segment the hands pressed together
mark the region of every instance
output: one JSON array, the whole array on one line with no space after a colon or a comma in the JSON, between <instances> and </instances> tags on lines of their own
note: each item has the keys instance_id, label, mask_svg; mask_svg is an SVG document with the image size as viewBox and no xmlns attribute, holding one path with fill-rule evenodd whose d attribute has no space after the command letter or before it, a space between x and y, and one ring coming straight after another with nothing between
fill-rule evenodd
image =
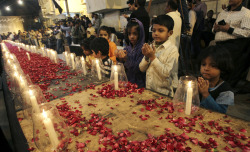
<instances>
[{"instance_id":1,"label":"hands pressed together","mask_svg":"<svg viewBox=\"0 0 250 152\"><path fill-rule=\"evenodd\" d=\"M201 93L204 98L207 98L209 95L208 88L209 90L209 81L207 80L205 80L201 77L199 77L198 80L198 89L200 93Z\"/></svg>"},{"instance_id":2,"label":"hands pressed together","mask_svg":"<svg viewBox=\"0 0 250 152\"><path fill-rule=\"evenodd\" d=\"M146 58L150 59L151 63L156 57L155 54L156 50L154 46L153 47L152 49L149 45L150 44L145 43L142 48L142 53Z\"/></svg>"}]
</instances>

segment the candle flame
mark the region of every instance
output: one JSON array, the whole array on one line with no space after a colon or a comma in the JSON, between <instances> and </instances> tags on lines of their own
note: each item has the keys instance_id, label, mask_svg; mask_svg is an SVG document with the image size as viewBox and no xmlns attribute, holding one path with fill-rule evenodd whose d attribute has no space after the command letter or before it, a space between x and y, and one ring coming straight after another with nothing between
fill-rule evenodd
<instances>
[{"instance_id":1,"label":"candle flame","mask_svg":"<svg viewBox=\"0 0 250 152\"><path fill-rule=\"evenodd\" d=\"M32 96L33 95L33 91L31 90L29 90L29 94Z\"/></svg>"},{"instance_id":2,"label":"candle flame","mask_svg":"<svg viewBox=\"0 0 250 152\"><path fill-rule=\"evenodd\" d=\"M84 61L84 57L83 56L81 57L82 61Z\"/></svg>"},{"instance_id":3,"label":"candle flame","mask_svg":"<svg viewBox=\"0 0 250 152\"><path fill-rule=\"evenodd\" d=\"M16 73L15 71L14 76L16 76L17 78L18 74L17 71Z\"/></svg>"},{"instance_id":4,"label":"candle flame","mask_svg":"<svg viewBox=\"0 0 250 152\"><path fill-rule=\"evenodd\" d=\"M42 114L45 119L47 119L47 114L44 110L43 108L43 113Z\"/></svg>"},{"instance_id":5,"label":"candle flame","mask_svg":"<svg viewBox=\"0 0 250 152\"><path fill-rule=\"evenodd\" d=\"M117 71L117 66L115 64L114 69L116 73Z\"/></svg>"},{"instance_id":6,"label":"candle flame","mask_svg":"<svg viewBox=\"0 0 250 152\"><path fill-rule=\"evenodd\" d=\"M188 83L188 87L191 88L192 86L191 82L192 84L192 81L189 81Z\"/></svg>"},{"instance_id":7,"label":"candle flame","mask_svg":"<svg viewBox=\"0 0 250 152\"><path fill-rule=\"evenodd\" d=\"M99 64L99 62L97 58L96 60L96 64Z\"/></svg>"}]
</instances>

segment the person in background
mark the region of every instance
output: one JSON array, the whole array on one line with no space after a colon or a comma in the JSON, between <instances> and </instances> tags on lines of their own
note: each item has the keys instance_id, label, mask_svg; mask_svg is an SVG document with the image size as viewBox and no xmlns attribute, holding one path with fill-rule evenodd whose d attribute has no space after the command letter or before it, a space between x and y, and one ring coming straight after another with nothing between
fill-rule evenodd
<instances>
[{"instance_id":1,"label":"person in background","mask_svg":"<svg viewBox=\"0 0 250 152\"><path fill-rule=\"evenodd\" d=\"M71 32L73 40L73 43L76 44L80 44L81 42L82 40L83 42L84 36L86 32L82 25L81 25L79 21L76 21L74 26L72 28Z\"/></svg>"},{"instance_id":2,"label":"person in background","mask_svg":"<svg viewBox=\"0 0 250 152\"><path fill-rule=\"evenodd\" d=\"M205 108L213 110L222 113L226 113L229 105L233 105L234 103L234 94L229 84L225 81L224 80L224 76L225 76L231 72L232 68L232 62L230 54L228 51L219 46L210 46L202 52L199 58L200 65L200 69L201 77L198 78L198 88L199 92L202 96L200 105Z\"/></svg>"},{"instance_id":3,"label":"person in background","mask_svg":"<svg viewBox=\"0 0 250 152\"><path fill-rule=\"evenodd\" d=\"M131 19L134 18L138 19L143 25L144 29L145 37L144 43L145 41L147 44L149 36L149 32L150 20L149 15L145 8L145 6L146 0L136 0L135 3L135 4L137 7L137 8L130 16Z\"/></svg>"},{"instance_id":4,"label":"person in background","mask_svg":"<svg viewBox=\"0 0 250 152\"><path fill-rule=\"evenodd\" d=\"M193 29L195 25L196 21L196 12L194 11L195 3L194 5L193 0L187 0L188 4L189 14L189 20L190 26L189 24L190 28L190 29L187 33L190 35L194 34L193 33Z\"/></svg>"},{"instance_id":5,"label":"person in background","mask_svg":"<svg viewBox=\"0 0 250 152\"><path fill-rule=\"evenodd\" d=\"M249 60L250 56L249 46L250 40L250 10L242 6L242 0L230 0L229 5L226 9L221 11L217 18L212 31L215 33L215 41L216 45L221 45L230 52L231 55L233 60L233 65L236 65L235 69L226 80L230 83L231 86L236 87L236 86L240 80L245 81L250 64Z\"/></svg>"},{"instance_id":6,"label":"person in background","mask_svg":"<svg viewBox=\"0 0 250 152\"><path fill-rule=\"evenodd\" d=\"M86 17L84 28L85 28L85 32L86 30L87 32L88 24L92 22L90 21L89 17Z\"/></svg>"},{"instance_id":7,"label":"person in background","mask_svg":"<svg viewBox=\"0 0 250 152\"><path fill-rule=\"evenodd\" d=\"M129 0L127 1L128 7L129 7L129 11L132 11L132 14L131 15L134 16L134 11L137 10L137 7L135 6L135 0ZM127 19L128 22L131 19L130 16L126 14L123 14L124 17ZM132 14L133 14L133 15Z\"/></svg>"},{"instance_id":8,"label":"person in background","mask_svg":"<svg viewBox=\"0 0 250 152\"><path fill-rule=\"evenodd\" d=\"M61 32L60 27L56 26L54 31L53 34L55 35L56 41L56 50L58 54L62 54L60 53L64 52L63 46L62 31Z\"/></svg>"},{"instance_id":9,"label":"person in background","mask_svg":"<svg viewBox=\"0 0 250 152\"><path fill-rule=\"evenodd\" d=\"M94 22L93 27L94 27L96 32L99 30L101 23L101 19L99 15L97 14L94 15L95 20L95 24Z\"/></svg>"},{"instance_id":10,"label":"person in background","mask_svg":"<svg viewBox=\"0 0 250 152\"><path fill-rule=\"evenodd\" d=\"M104 65L100 64L102 66L100 66L102 73L106 74L105 75L105 77L110 78L111 72L111 67L113 63L111 59L110 59L108 55L109 53L109 46L108 42L105 38L99 37L95 38L95 39L91 41L90 47L92 51L95 58L101 59L101 60L103 64Z\"/></svg>"},{"instance_id":11,"label":"person in background","mask_svg":"<svg viewBox=\"0 0 250 152\"><path fill-rule=\"evenodd\" d=\"M152 31L153 31L152 35L154 40L152 47L145 43L142 48L142 53L144 57L140 63L139 67L142 72L146 72L146 89L150 89L163 94L173 97L174 93L172 84L178 84L178 59L179 55L177 47L168 39L173 33L174 23L173 19L167 15L159 15L153 22L153 27Z\"/></svg>"},{"instance_id":12,"label":"person in background","mask_svg":"<svg viewBox=\"0 0 250 152\"><path fill-rule=\"evenodd\" d=\"M67 26L64 25L62 21L61 24L61 29L66 32L66 35L65 35L67 42L68 46L70 46L72 42L71 32L73 24L70 20L67 24Z\"/></svg>"},{"instance_id":13,"label":"person in background","mask_svg":"<svg viewBox=\"0 0 250 152\"><path fill-rule=\"evenodd\" d=\"M109 58L115 63L116 63L116 59L115 52L117 49L117 47L115 43L109 40L111 33L110 28L106 26L101 26L99 30L99 34L98 32L99 37L103 37L104 38L108 41L109 45Z\"/></svg>"},{"instance_id":14,"label":"person in background","mask_svg":"<svg viewBox=\"0 0 250 152\"><path fill-rule=\"evenodd\" d=\"M175 0L167 0L166 5L166 11L167 15L169 15L174 21L174 26L173 33L169 38L169 39L172 43L176 45L177 49L179 49L181 34L182 21L180 15L180 14L177 9L178 9L178 6Z\"/></svg>"},{"instance_id":15,"label":"person in background","mask_svg":"<svg viewBox=\"0 0 250 152\"><path fill-rule=\"evenodd\" d=\"M43 47L42 40L42 34L38 31L36 31L37 38L38 44L38 45L40 48Z\"/></svg>"},{"instance_id":16,"label":"person in background","mask_svg":"<svg viewBox=\"0 0 250 152\"><path fill-rule=\"evenodd\" d=\"M207 13L207 18L205 19L204 26L204 31L202 31L202 36L201 36L205 43L205 47L209 46L210 43L213 39L214 41L214 37L215 35L212 31L213 26L216 20L217 19L213 18L213 14L214 14L213 10L209 10Z\"/></svg>"},{"instance_id":17,"label":"person in background","mask_svg":"<svg viewBox=\"0 0 250 152\"><path fill-rule=\"evenodd\" d=\"M88 25L87 32L87 37L88 39L91 35L95 35L96 34L95 29L92 25L91 21Z\"/></svg>"},{"instance_id":18,"label":"person in background","mask_svg":"<svg viewBox=\"0 0 250 152\"><path fill-rule=\"evenodd\" d=\"M86 56L85 58L86 64L89 70L90 68L91 70L92 60L95 58L92 51L90 47L91 41L96 37L92 35L93 36L91 36L88 38L84 39L84 40L80 45L82 49L85 56Z\"/></svg>"},{"instance_id":19,"label":"person in background","mask_svg":"<svg viewBox=\"0 0 250 152\"><path fill-rule=\"evenodd\" d=\"M135 19L131 19L128 23L126 29L126 33L125 37L129 40L128 45L123 49L125 50L120 50L116 53L117 61L120 62L124 63L124 65L126 73L128 79L131 83L135 83L137 84L139 88L145 87L145 72L141 72L139 68L139 65L143 57L142 51L142 47L144 43L144 36L145 38L143 25L139 20Z\"/></svg>"}]
</instances>

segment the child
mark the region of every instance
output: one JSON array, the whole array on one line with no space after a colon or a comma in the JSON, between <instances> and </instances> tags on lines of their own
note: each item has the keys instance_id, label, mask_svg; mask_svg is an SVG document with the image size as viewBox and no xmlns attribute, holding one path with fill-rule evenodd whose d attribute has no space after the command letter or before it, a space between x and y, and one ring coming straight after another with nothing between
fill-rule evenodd
<instances>
[{"instance_id":1,"label":"child","mask_svg":"<svg viewBox=\"0 0 250 152\"><path fill-rule=\"evenodd\" d=\"M95 35L95 28L93 27L91 21L88 25L87 32L87 37L88 39L91 35Z\"/></svg>"},{"instance_id":2,"label":"child","mask_svg":"<svg viewBox=\"0 0 250 152\"><path fill-rule=\"evenodd\" d=\"M102 73L104 73L107 78L110 78L111 71L111 67L113 63L111 59L110 59L108 55L109 53L109 46L108 42L105 38L99 37L97 38L96 38L91 42L90 47L92 51L95 58L99 58L101 59L104 66L105 67L101 67Z\"/></svg>"},{"instance_id":3,"label":"child","mask_svg":"<svg viewBox=\"0 0 250 152\"><path fill-rule=\"evenodd\" d=\"M90 36L90 37L85 39L80 45L82 49L84 54L86 57L85 59L87 67L89 68L87 69L91 69L91 64L93 59L95 58L90 48L90 45L91 41L96 37L94 36Z\"/></svg>"},{"instance_id":4,"label":"child","mask_svg":"<svg viewBox=\"0 0 250 152\"><path fill-rule=\"evenodd\" d=\"M111 60L115 63L116 61L116 57L114 53L115 53L115 50L117 50L117 47L115 43L109 40L111 33L111 32L110 28L106 26L102 26L101 28L100 26L99 33L99 37L103 37L104 38L108 41L109 45L109 56Z\"/></svg>"},{"instance_id":5,"label":"child","mask_svg":"<svg viewBox=\"0 0 250 152\"><path fill-rule=\"evenodd\" d=\"M222 49L220 46L213 46L209 47L201 53L200 58L200 72L202 77L198 77L198 85L199 93L202 95L201 106L221 113L226 113L227 111L228 105L233 105L234 103L234 94L231 89L229 84L227 82L223 81L223 78L232 70L231 57L227 50Z\"/></svg>"},{"instance_id":6,"label":"child","mask_svg":"<svg viewBox=\"0 0 250 152\"><path fill-rule=\"evenodd\" d=\"M167 15L161 15L153 20L152 37L154 40L152 46L152 48L146 43L143 45L142 52L144 56L139 66L141 71L144 72L146 71L146 89L150 89L163 94L173 97L173 84L176 84L178 81L178 59L179 55L177 47L173 44L171 42L168 38L172 35L173 31L174 23L173 19Z\"/></svg>"},{"instance_id":7,"label":"child","mask_svg":"<svg viewBox=\"0 0 250 152\"><path fill-rule=\"evenodd\" d=\"M119 62L124 62L124 65L126 72L128 80L129 81L132 83L136 83L137 84L139 88L144 87L145 87L145 73L141 72L139 69L139 64L141 61L143 57L143 55L141 49L143 45L145 37L144 30L142 23L138 20L137 19L133 19L129 21L126 28L125 36L129 41L129 43L125 50L121 50L116 54L117 60L121 61Z\"/></svg>"}]
</instances>

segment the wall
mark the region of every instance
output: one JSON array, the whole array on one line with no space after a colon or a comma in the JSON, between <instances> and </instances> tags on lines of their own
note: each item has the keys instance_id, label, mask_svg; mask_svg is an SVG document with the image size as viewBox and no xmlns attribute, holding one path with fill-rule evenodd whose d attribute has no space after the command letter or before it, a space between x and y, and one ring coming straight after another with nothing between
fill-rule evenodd
<instances>
[{"instance_id":1,"label":"wall","mask_svg":"<svg viewBox=\"0 0 250 152\"><path fill-rule=\"evenodd\" d=\"M23 31L24 29L23 25L24 21L24 19L22 17L18 16L0 16L0 33L15 32L17 33L19 29L20 30Z\"/></svg>"},{"instance_id":2,"label":"wall","mask_svg":"<svg viewBox=\"0 0 250 152\"><path fill-rule=\"evenodd\" d=\"M117 30L119 30L120 26L120 11L118 10L110 12L105 13L105 14L102 20L102 25L113 27Z\"/></svg>"}]
</instances>

